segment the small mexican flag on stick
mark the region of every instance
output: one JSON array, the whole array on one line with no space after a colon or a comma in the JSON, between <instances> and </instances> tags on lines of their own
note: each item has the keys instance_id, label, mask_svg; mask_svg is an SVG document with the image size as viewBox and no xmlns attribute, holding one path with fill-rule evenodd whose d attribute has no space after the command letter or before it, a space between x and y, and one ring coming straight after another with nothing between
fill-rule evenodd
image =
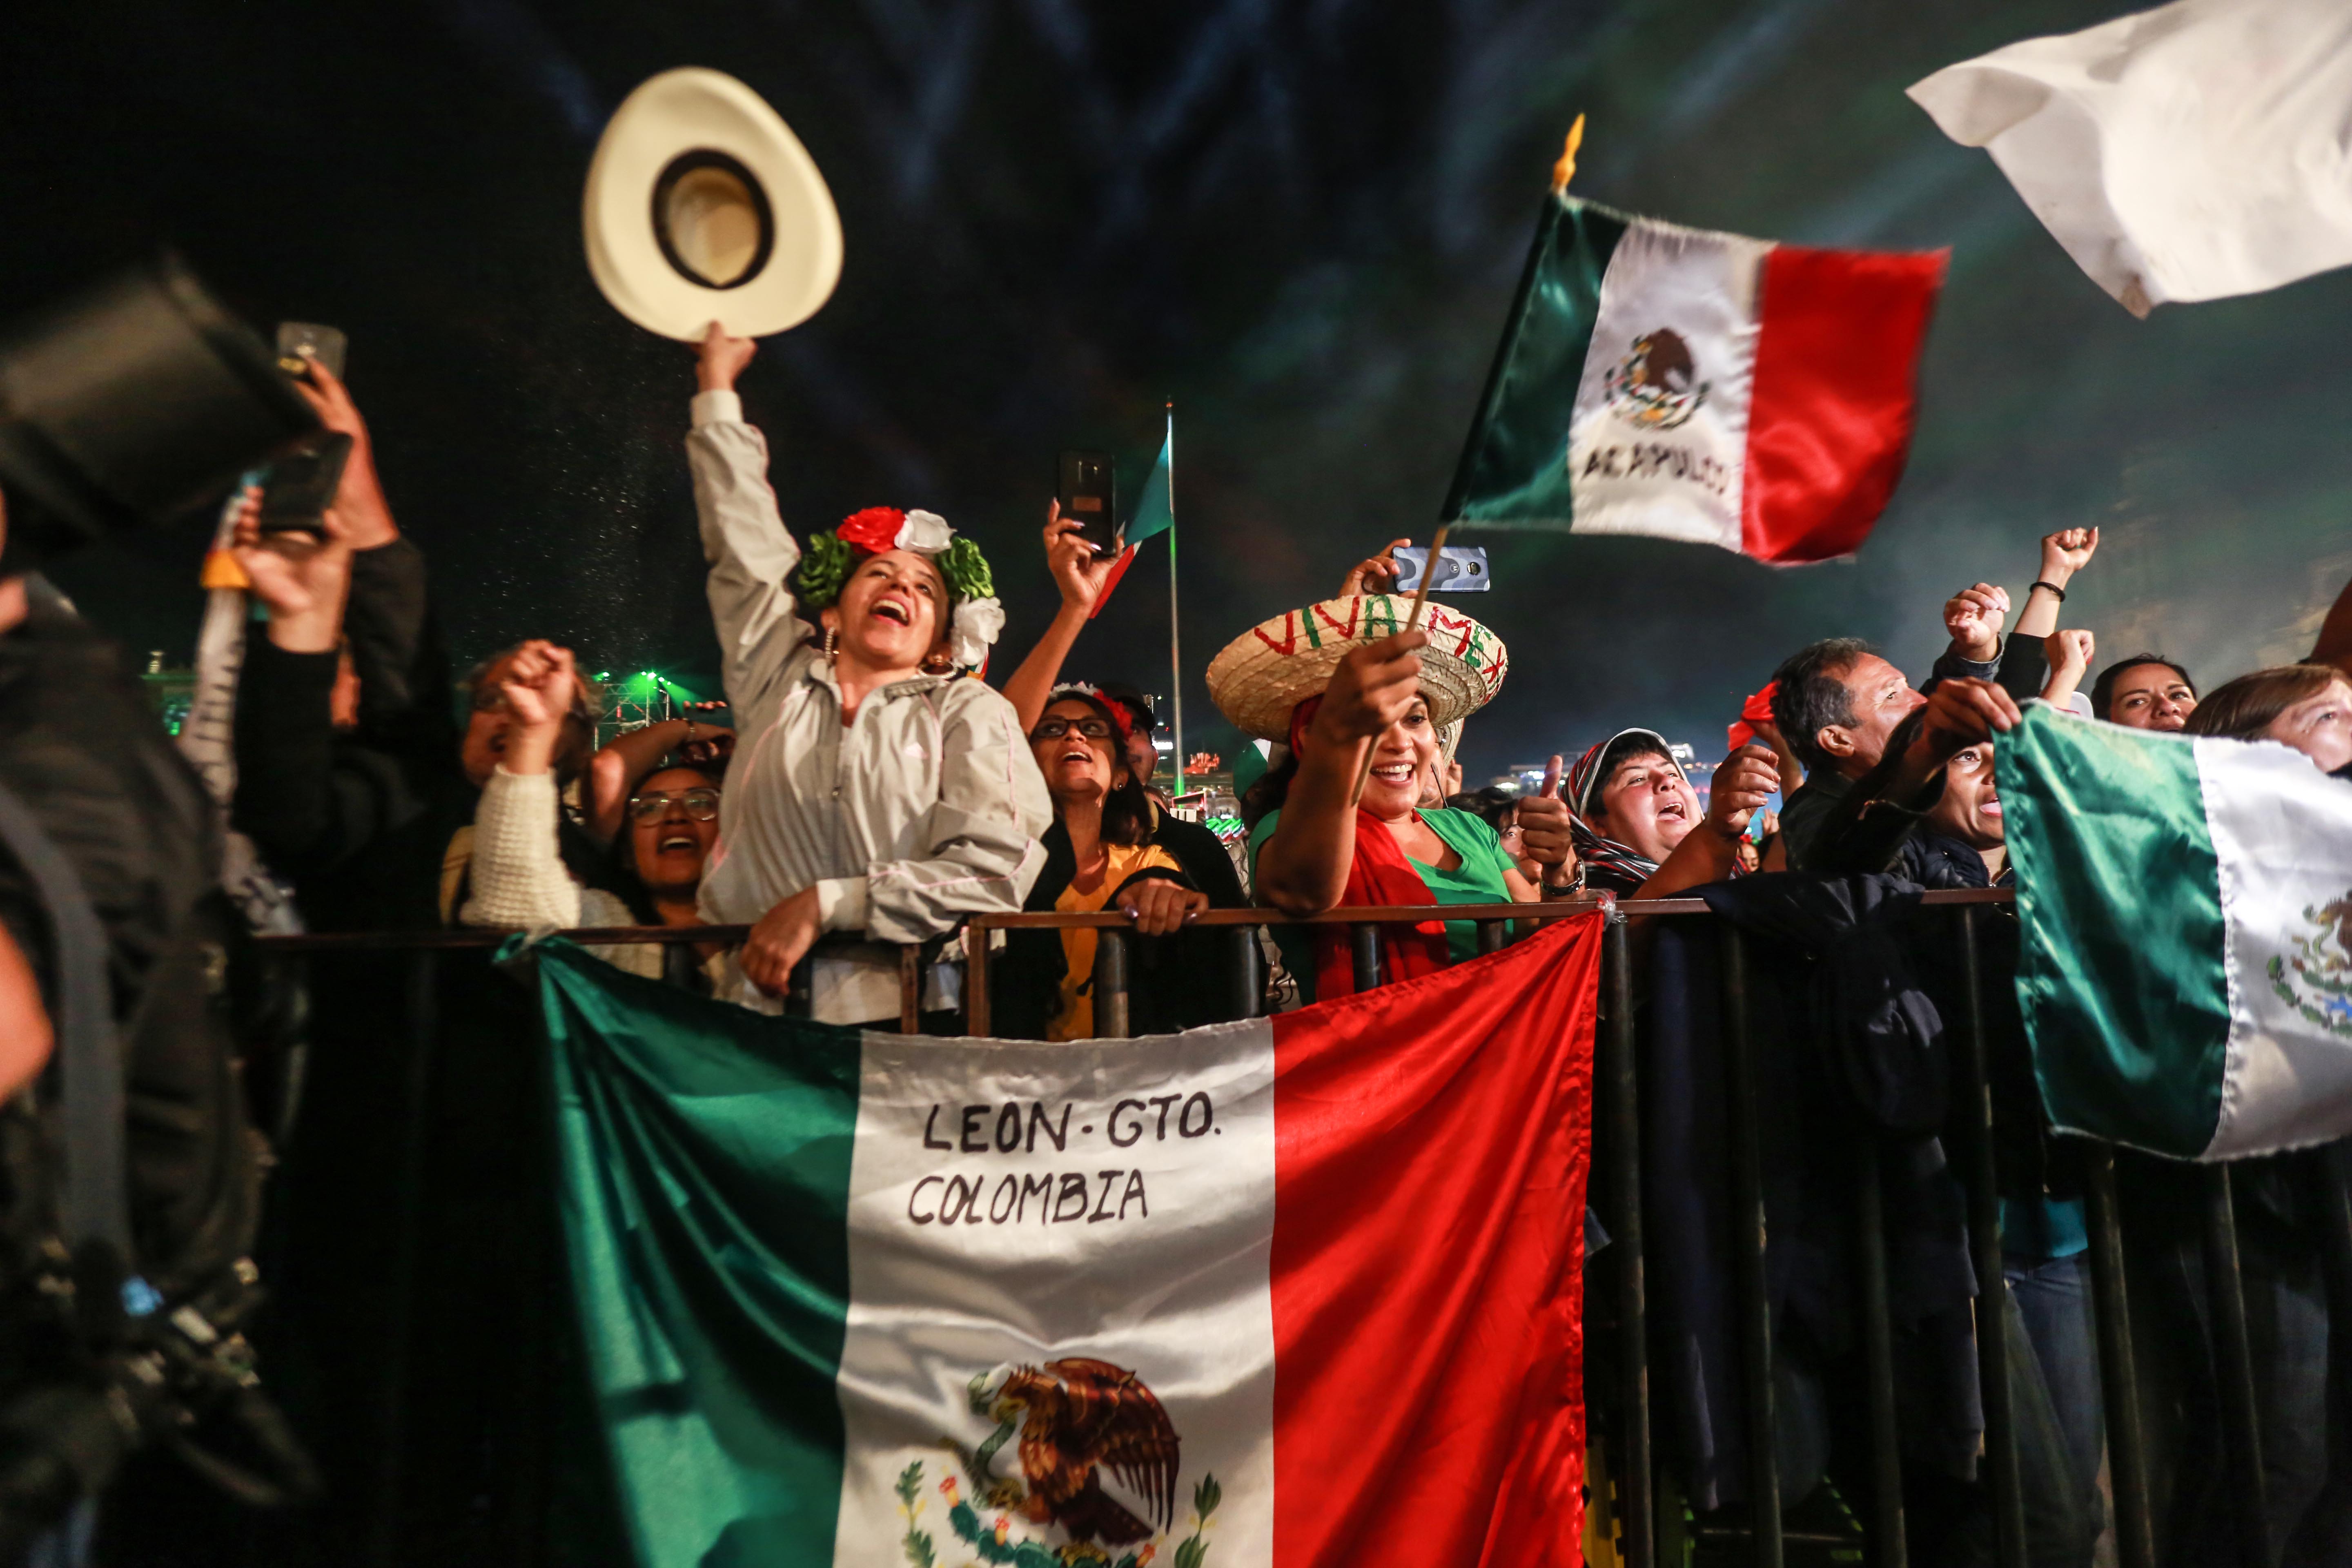
<instances>
[{"instance_id":1,"label":"small mexican flag on stick","mask_svg":"<svg viewBox=\"0 0 2352 1568\"><path fill-rule=\"evenodd\" d=\"M752 1564L1048 1568L1332 1568L1367 1563L1559 1564L1579 1560L1583 1452L1581 1278L1600 918L1585 915L1448 971L1282 1015L1153 1038L1055 1043L907 1037L763 1016L619 973L560 942L536 949L562 1167L563 1222L593 1399L640 1568Z\"/></svg>"},{"instance_id":2,"label":"small mexican flag on stick","mask_svg":"<svg viewBox=\"0 0 2352 1568\"><path fill-rule=\"evenodd\" d=\"M2147 731L2074 719L2037 704L1996 747L1996 764L2022 930L2017 984L2045 1105L2054 1125L2176 1157L2219 1161L2300 1146L2352 1133L2352 788L2283 744Z\"/></svg>"},{"instance_id":3,"label":"small mexican flag on stick","mask_svg":"<svg viewBox=\"0 0 2352 1568\"><path fill-rule=\"evenodd\" d=\"M1550 195L1442 518L1468 525L1645 535L1717 545L1764 561L1790 564L1853 554L1882 511L1901 474L1914 425L1916 363L1945 267L1945 256L1813 249L1689 228L1617 212L1566 195L1574 135Z\"/></svg>"}]
</instances>

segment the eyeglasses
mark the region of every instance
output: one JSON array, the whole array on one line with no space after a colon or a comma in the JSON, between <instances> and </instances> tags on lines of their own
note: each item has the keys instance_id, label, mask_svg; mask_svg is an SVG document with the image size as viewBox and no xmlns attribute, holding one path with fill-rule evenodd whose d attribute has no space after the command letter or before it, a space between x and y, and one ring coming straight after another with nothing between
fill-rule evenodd
<instances>
[{"instance_id":1,"label":"eyeglasses","mask_svg":"<svg viewBox=\"0 0 2352 1568\"><path fill-rule=\"evenodd\" d=\"M1110 737L1112 730L1108 722L1099 718L1067 719L1051 718L1042 721L1031 733L1032 741L1061 739L1074 732L1088 740L1104 740Z\"/></svg>"},{"instance_id":2,"label":"eyeglasses","mask_svg":"<svg viewBox=\"0 0 2352 1568\"><path fill-rule=\"evenodd\" d=\"M690 820L703 822L714 820L719 810L719 793L717 789L698 787L675 795L663 791L636 795L629 800L629 811L635 821L643 825L659 821L673 803L680 804Z\"/></svg>"}]
</instances>

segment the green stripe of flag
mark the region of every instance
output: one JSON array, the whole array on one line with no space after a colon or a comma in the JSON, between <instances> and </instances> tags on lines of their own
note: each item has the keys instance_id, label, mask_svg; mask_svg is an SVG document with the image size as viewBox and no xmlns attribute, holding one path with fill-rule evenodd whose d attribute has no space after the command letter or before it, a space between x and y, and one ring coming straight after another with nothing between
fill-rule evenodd
<instances>
[{"instance_id":1,"label":"green stripe of flag","mask_svg":"<svg viewBox=\"0 0 2352 1568\"><path fill-rule=\"evenodd\" d=\"M1629 221L1622 216L1563 195L1548 195L1534 244L1443 515L1448 519L1571 521L1575 513L1566 455L1578 394L1600 304L1601 282Z\"/></svg>"},{"instance_id":2,"label":"green stripe of flag","mask_svg":"<svg viewBox=\"0 0 2352 1568\"><path fill-rule=\"evenodd\" d=\"M1170 493L1170 477L1173 431L1166 437L1124 533L1129 548L1170 530L1173 526Z\"/></svg>"},{"instance_id":3,"label":"green stripe of flag","mask_svg":"<svg viewBox=\"0 0 2352 1568\"><path fill-rule=\"evenodd\" d=\"M1996 748L1997 773L2023 933L2016 984L2045 1104L2054 1125L2182 1158L2203 1154L2219 1125L2231 1016L2223 961L2225 932L2218 869L2193 744L2188 739L2076 721L2037 705Z\"/></svg>"},{"instance_id":4,"label":"green stripe of flag","mask_svg":"<svg viewBox=\"0 0 2352 1568\"><path fill-rule=\"evenodd\" d=\"M785 1056L778 1020L711 1005L681 990L617 973L561 941L537 946L564 1181L564 1226L598 1418L611 1446L622 1502L643 1568L730 1568L832 1562L844 1459L844 1424L836 1392L849 1290L846 1213L859 1097L861 1047L858 1031L795 1020ZM699 1184L708 1172L736 1173L729 1185Z\"/></svg>"}]
</instances>

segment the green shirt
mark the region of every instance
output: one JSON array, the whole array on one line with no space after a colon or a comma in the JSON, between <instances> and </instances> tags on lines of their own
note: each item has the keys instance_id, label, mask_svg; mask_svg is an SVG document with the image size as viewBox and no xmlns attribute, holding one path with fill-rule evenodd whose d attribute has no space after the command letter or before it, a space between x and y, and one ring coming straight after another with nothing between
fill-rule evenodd
<instances>
[{"instance_id":1,"label":"green shirt","mask_svg":"<svg viewBox=\"0 0 2352 1568\"><path fill-rule=\"evenodd\" d=\"M1462 864L1449 871L1408 858L1437 904L1506 903L1513 899L1504 872L1515 868L1492 826L1472 812L1450 808L1422 810L1421 819L1456 853ZM1307 927L1276 925L1270 928L1286 966L1298 982L1302 999L1313 1001L1315 971L1311 940ZM1445 921L1450 962L1458 963L1476 955L1476 924L1469 921ZM1263 818L1250 836L1248 848L1254 880L1259 850L1275 831L1281 814L1278 810Z\"/></svg>"}]
</instances>

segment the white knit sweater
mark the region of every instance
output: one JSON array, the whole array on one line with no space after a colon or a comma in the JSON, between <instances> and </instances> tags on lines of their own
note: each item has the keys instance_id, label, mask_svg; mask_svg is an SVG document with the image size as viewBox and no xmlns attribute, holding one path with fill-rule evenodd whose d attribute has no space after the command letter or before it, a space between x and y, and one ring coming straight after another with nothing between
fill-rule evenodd
<instances>
[{"instance_id":1,"label":"white knit sweater","mask_svg":"<svg viewBox=\"0 0 2352 1568\"><path fill-rule=\"evenodd\" d=\"M553 773L514 774L499 765L481 794L475 816L469 898L460 914L462 924L521 930L635 925L636 919L621 899L600 889L583 888L572 880L558 852L559 800ZM591 953L629 973L657 980L663 973L663 947L653 942L589 948Z\"/></svg>"}]
</instances>

